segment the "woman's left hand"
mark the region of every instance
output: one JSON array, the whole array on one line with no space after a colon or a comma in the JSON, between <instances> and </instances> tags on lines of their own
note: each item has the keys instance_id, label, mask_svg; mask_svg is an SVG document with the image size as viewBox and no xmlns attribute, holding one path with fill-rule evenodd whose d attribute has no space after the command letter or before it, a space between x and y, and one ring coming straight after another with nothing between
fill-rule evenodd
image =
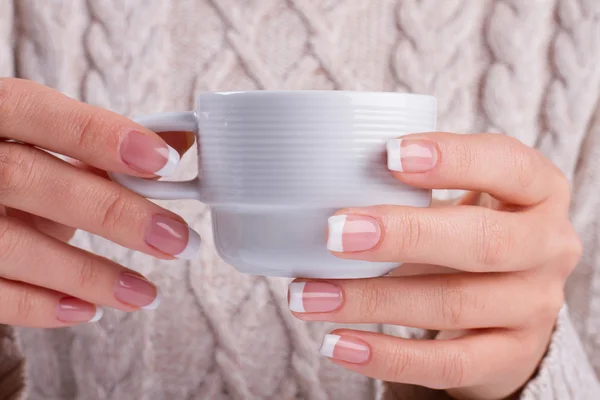
<instances>
[{"instance_id":1,"label":"woman's left hand","mask_svg":"<svg viewBox=\"0 0 600 400\"><path fill-rule=\"evenodd\" d=\"M373 378L447 390L453 397L473 399L501 399L517 392L534 374L547 349L559 311L563 304L565 282L581 256L582 246L568 218L570 191L568 181L552 163L536 151L509 137L496 134L459 135L444 133L407 135L388 144L388 165L397 179L412 186L435 189L462 189L471 191L457 203L429 208L415 208L391 205L341 210L329 220L328 249L341 258L405 263L391 276L358 280L296 280L289 287L290 308L296 317L305 320L345 323L379 323L407 326L439 331L435 340L413 340L342 328L326 335L320 352L342 366Z\"/></svg>"}]
</instances>

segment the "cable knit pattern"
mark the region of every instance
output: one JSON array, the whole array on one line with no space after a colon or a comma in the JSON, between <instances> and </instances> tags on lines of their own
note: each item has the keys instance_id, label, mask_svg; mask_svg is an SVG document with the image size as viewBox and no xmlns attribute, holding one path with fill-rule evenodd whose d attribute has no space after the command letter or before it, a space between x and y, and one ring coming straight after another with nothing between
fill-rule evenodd
<instances>
[{"instance_id":1,"label":"cable knit pattern","mask_svg":"<svg viewBox=\"0 0 600 400\"><path fill-rule=\"evenodd\" d=\"M474 2L466 0L452 0L441 2L434 0L409 0L395 2L392 13L397 30L396 37L390 57L390 64L395 82L393 90L432 94L438 99L438 129L462 132L483 128L483 123L478 120L478 89L483 68L475 68L476 65L483 66L487 64L487 58L481 33L484 12L489 2L485 0ZM440 199L458 196L459 191L439 191L435 196ZM465 69L471 69L472 73L464 74Z\"/></svg>"},{"instance_id":2,"label":"cable knit pattern","mask_svg":"<svg viewBox=\"0 0 600 400\"><path fill-rule=\"evenodd\" d=\"M14 72L13 45L12 41L13 21L13 14L14 14L12 1L8 1L0 2L0 76L12 76Z\"/></svg>"},{"instance_id":3,"label":"cable knit pattern","mask_svg":"<svg viewBox=\"0 0 600 400\"><path fill-rule=\"evenodd\" d=\"M440 130L467 132L486 130L508 133L531 145L539 145L572 179L574 186L573 220L587 247L584 258L567 285L567 304L561 313L554 338L539 372L523 391L523 399L600 399L596 374L600 369L600 222L598 197L600 146L600 3L596 0L273 0L147 0L143 2L114 0L0 0L0 76L18 75L50 85L81 100L130 116L153 112L190 109L198 91L261 89L342 89L420 92L438 97ZM194 261L159 261L80 232L72 243L105 256L147 275L160 286L164 299L158 310L127 314L108 309L100 323L59 330L17 329L19 346L6 326L0 338L0 385L0 399L12 399L24 379L23 352L27 358L28 400L165 399L309 399L445 399L444 393L414 386L384 384L346 371L317 355L320 339L334 325L299 322L289 314L286 298L287 280L242 275L219 259L214 248L209 208L197 203L175 201L159 203L182 215L204 237L200 254ZM402 327L360 326L404 337L430 337L432 333ZM195 176L196 154L185 155L176 179Z\"/></svg>"},{"instance_id":4,"label":"cable knit pattern","mask_svg":"<svg viewBox=\"0 0 600 400\"><path fill-rule=\"evenodd\" d=\"M15 11L19 17L18 23L19 30L16 36L16 69L21 75L53 87L60 87L65 94L75 97L80 97L80 91L82 83L82 75L86 61L83 53L84 49L77 41L89 24L89 20L85 7L85 0L75 0L67 2L60 0L50 0L44 3L44 7L39 7L36 0L20 0L15 2ZM35 25L29 21L36 21ZM52 68L46 67L52 64Z\"/></svg>"},{"instance_id":5,"label":"cable knit pattern","mask_svg":"<svg viewBox=\"0 0 600 400\"><path fill-rule=\"evenodd\" d=\"M539 145L542 150L556 160L557 164L571 180L575 169L581 143L589 127L590 120L597 107L599 99L598 90L600 83L600 68L596 67L600 64L600 4L595 0L559 0L556 9L558 24L550 51L553 70L553 77L549 84L545 99L543 114L545 129L540 137Z\"/></svg>"},{"instance_id":6,"label":"cable knit pattern","mask_svg":"<svg viewBox=\"0 0 600 400\"><path fill-rule=\"evenodd\" d=\"M438 100L438 117L440 130L451 130L459 132L472 130L476 124L478 101L477 89L482 69L473 68L476 64L485 65L487 57L483 54L481 33L484 13L487 1L452 0L441 2L434 0L410 0L397 2L394 12L395 22L398 28L398 39L394 46L391 62L393 71L398 82L396 90L435 95ZM469 69L475 73L464 74Z\"/></svg>"},{"instance_id":7,"label":"cable knit pattern","mask_svg":"<svg viewBox=\"0 0 600 400\"><path fill-rule=\"evenodd\" d=\"M536 136L539 131L539 110L549 75L547 59L548 43L553 32L553 17L555 2L550 0L523 1L519 0L502 0L493 3L484 33L491 55L492 62L483 80L481 104L488 120L488 130L508 133L518 138L528 145L534 145Z\"/></svg>"}]
</instances>

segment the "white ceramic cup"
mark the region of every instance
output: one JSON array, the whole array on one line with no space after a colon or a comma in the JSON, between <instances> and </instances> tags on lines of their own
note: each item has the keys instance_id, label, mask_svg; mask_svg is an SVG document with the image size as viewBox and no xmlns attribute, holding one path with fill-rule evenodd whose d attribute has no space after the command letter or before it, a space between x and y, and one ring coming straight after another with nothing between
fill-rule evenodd
<instances>
[{"instance_id":1,"label":"white ceramic cup","mask_svg":"<svg viewBox=\"0 0 600 400\"><path fill-rule=\"evenodd\" d=\"M397 267L398 263L380 263L338 259L326 249L327 220L339 208L387 204L426 207L431 203L431 191L409 187L394 179L386 165L385 141L409 133L434 131L436 122L436 103L433 97L412 94L332 91L252 91L199 94L195 111L157 114L139 118L137 122L154 131L197 131L200 172L198 178L185 182L165 182L146 180L119 174L111 175L115 181L146 197L156 199L194 199L210 205L216 249L223 260L245 273L272 276L321 278L359 278L380 276Z\"/></svg>"}]
</instances>

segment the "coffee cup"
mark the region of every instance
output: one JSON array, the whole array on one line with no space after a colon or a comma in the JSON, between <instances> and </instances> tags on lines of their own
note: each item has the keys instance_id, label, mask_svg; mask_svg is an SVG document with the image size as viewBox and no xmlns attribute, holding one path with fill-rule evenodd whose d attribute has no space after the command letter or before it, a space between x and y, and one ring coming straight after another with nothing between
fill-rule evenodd
<instances>
[{"instance_id":1,"label":"coffee cup","mask_svg":"<svg viewBox=\"0 0 600 400\"><path fill-rule=\"evenodd\" d=\"M138 123L156 132L173 131L191 131L197 134L199 171L198 178L182 182L152 181L120 174L111 174L112 179L131 190L151 199L193 199L210 205L215 247L223 260L245 273L269 276L320 278L364 278L384 275L396 267L397 263L375 262L341 259L331 254L326 247L327 220L340 208L388 204L427 208L431 202L431 191L408 186L395 179L386 167L386 141L409 133L434 131L436 123L436 102L433 97L415 94L335 91L250 91L199 94L195 111L156 114L136 119Z\"/></svg>"}]
</instances>

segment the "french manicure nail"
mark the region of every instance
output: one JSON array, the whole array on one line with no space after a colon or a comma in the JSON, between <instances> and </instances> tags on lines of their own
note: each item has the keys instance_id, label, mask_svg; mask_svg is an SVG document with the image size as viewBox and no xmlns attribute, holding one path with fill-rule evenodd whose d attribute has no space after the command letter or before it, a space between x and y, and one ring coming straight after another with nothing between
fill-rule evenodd
<instances>
[{"instance_id":1,"label":"french manicure nail","mask_svg":"<svg viewBox=\"0 0 600 400\"><path fill-rule=\"evenodd\" d=\"M141 172L153 174L159 176L170 176L175 172L176 168L180 161L180 157L178 152L159 138L133 131L128 133L122 141L120 147L120 153L122 160L132 168Z\"/></svg>"},{"instance_id":2,"label":"french manicure nail","mask_svg":"<svg viewBox=\"0 0 600 400\"><path fill-rule=\"evenodd\" d=\"M356 364L361 364L367 362L370 356L370 347L363 341L352 337L333 334L325 334L320 350L320 354L333 359Z\"/></svg>"},{"instance_id":3,"label":"french manicure nail","mask_svg":"<svg viewBox=\"0 0 600 400\"><path fill-rule=\"evenodd\" d=\"M423 139L393 139L386 142L388 162L388 169L399 172L419 173L428 171L434 168L438 159L438 148L434 141Z\"/></svg>"},{"instance_id":4,"label":"french manicure nail","mask_svg":"<svg viewBox=\"0 0 600 400\"><path fill-rule=\"evenodd\" d=\"M64 322L97 322L103 315L103 310L99 307L95 305L73 297L65 297L59 300L57 307L57 319Z\"/></svg>"},{"instance_id":5,"label":"french manicure nail","mask_svg":"<svg viewBox=\"0 0 600 400\"><path fill-rule=\"evenodd\" d=\"M289 286L289 307L291 311L299 313L308 313L331 312L336 310L342 305L342 292L339 286L333 284L322 282L292 282Z\"/></svg>"},{"instance_id":6,"label":"french manicure nail","mask_svg":"<svg viewBox=\"0 0 600 400\"><path fill-rule=\"evenodd\" d=\"M200 248L201 239L198 233L185 224L170 217L163 215L157 214L152 216L151 220L146 230L144 239L147 244L162 252L179 259L190 260L194 258Z\"/></svg>"},{"instance_id":7,"label":"french manicure nail","mask_svg":"<svg viewBox=\"0 0 600 400\"><path fill-rule=\"evenodd\" d=\"M336 252L352 252L365 251L371 249L377 245L381 238L381 227L378 221L372 217L360 215L336 215L328 218L328 235L327 246L328 250Z\"/></svg>"},{"instance_id":8,"label":"french manicure nail","mask_svg":"<svg viewBox=\"0 0 600 400\"><path fill-rule=\"evenodd\" d=\"M140 276L129 272L122 272L119 277L115 285L114 292L115 297L124 303L147 310L154 310L160 305L160 295L156 286Z\"/></svg>"}]
</instances>

